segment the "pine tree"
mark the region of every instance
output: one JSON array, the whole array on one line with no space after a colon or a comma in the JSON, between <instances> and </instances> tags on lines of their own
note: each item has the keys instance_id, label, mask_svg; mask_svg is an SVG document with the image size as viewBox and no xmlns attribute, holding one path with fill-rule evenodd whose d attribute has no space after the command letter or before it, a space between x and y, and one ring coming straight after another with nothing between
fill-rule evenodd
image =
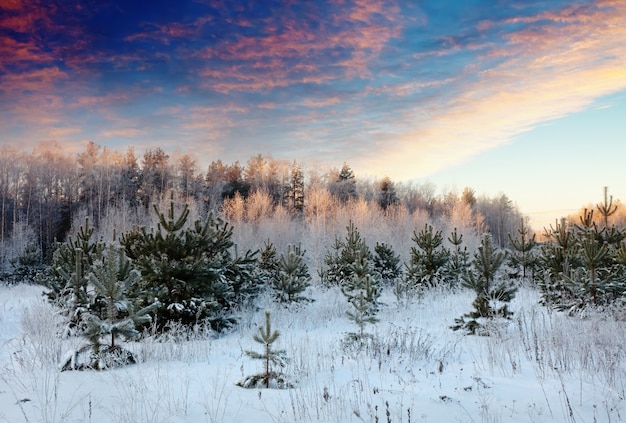
<instances>
[{"instance_id":1,"label":"pine tree","mask_svg":"<svg viewBox=\"0 0 626 423\"><path fill-rule=\"evenodd\" d=\"M461 276L466 272L469 260L469 254L467 251L467 247L461 248L463 241L463 235L458 233L457 228L455 228L447 239L454 248L450 251L449 259L444 269L447 277L452 283L457 284L460 280Z\"/></svg>"},{"instance_id":2,"label":"pine tree","mask_svg":"<svg viewBox=\"0 0 626 423\"><path fill-rule=\"evenodd\" d=\"M471 289L477 294L473 304L474 310L455 320L454 330L465 329L471 334L476 334L480 329L484 329L482 320L492 320L497 317L509 319L512 314L508 308L508 304L515 296L516 288L511 284L504 281L497 282L497 274L506 257L505 253L496 249L493 245L491 236L485 235L471 263L471 269L463 277L463 286ZM481 334L489 334L486 330Z\"/></svg>"},{"instance_id":3,"label":"pine tree","mask_svg":"<svg viewBox=\"0 0 626 423\"><path fill-rule=\"evenodd\" d=\"M311 279L308 269L304 260L305 251L302 249L300 243L296 246L288 245L286 254L282 254L278 262L278 272L277 277L273 282L275 297L279 302L285 303L289 303L307 301L313 301L301 295L310 285Z\"/></svg>"},{"instance_id":4,"label":"pine tree","mask_svg":"<svg viewBox=\"0 0 626 423\"><path fill-rule=\"evenodd\" d=\"M330 251L326 253L324 261L326 266L320 273L322 283L328 286L340 286L351 278L353 272L352 265L357 261L364 259L372 262L372 255L369 248L352 221L350 221L347 227L347 234L344 240L340 240L337 236Z\"/></svg>"},{"instance_id":5,"label":"pine tree","mask_svg":"<svg viewBox=\"0 0 626 423\"><path fill-rule=\"evenodd\" d=\"M133 354L120 348L115 342L119 338L129 340L135 338L139 333L137 327L149 323L151 319L150 313L157 309L158 303L152 304L135 312L132 300L126 297L128 287L139 281L140 275L133 267L121 248L111 246L106 251L101 261L96 262L87 278L90 284L94 287L97 298L102 299L105 304L106 316L90 313L84 315L86 326L83 336L89 340L93 351L90 367L101 369L109 367L113 364L135 363ZM100 342L108 337L110 341L104 345ZM122 357L122 363L117 362Z\"/></svg>"},{"instance_id":6,"label":"pine tree","mask_svg":"<svg viewBox=\"0 0 626 423\"><path fill-rule=\"evenodd\" d=\"M276 383L277 387L282 388L291 387L291 385L285 381L284 377L279 373L272 370L271 365L277 365L283 368L287 361L284 350L274 350L273 345L281 334L278 330L272 330L270 315L270 310L265 310L265 326L258 326L259 333L252 336L255 341L263 346L263 351L260 353L253 351L245 350L246 355L253 359L263 360L264 365L264 369L263 373L248 377L238 382L237 385L248 388L251 388L263 386L270 389L272 379Z\"/></svg>"},{"instance_id":7,"label":"pine tree","mask_svg":"<svg viewBox=\"0 0 626 423\"><path fill-rule=\"evenodd\" d=\"M411 256L410 263L407 267L406 278L407 285L414 288L434 286L442 280L442 270L448 261L450 252L443 245L443 237L441 231L434 231L431 225L426 224L423 230L418 233L414 231L412 240L417 244L417 247L411 247Z\"/></svg>"},{"instance_id":8,"label":"pine tree","mask_svg":"<svg viewBox=\"0 0 626 423\"><path fill-rule=\"evenodd\" d=\"M148 232L144 226L123 235L122 240L127 255L133 262L143 277L131 288L131 294L137 298L139 306L145 307L153 303L156 298L162 305L157 312L157 326L164 329L169 321L177 321L187 326L208 320L218 331L234 322L234 317L223 318L254 294L258 288L255 269L255 253L248 251L242 256L233 255L232 227L220 219L215 219L211 213L204 219L199 219L187 226L189 211L187 205L176 216L173 197L167 216L154 207L159 219L158 229Z\"/></svg>"},{"instance_id":9,"label":"pine tree","mask_svg":"<svg viewBox=\"0 0 626 423\"><path fill-rule=\"evenodd\" d=\"M608 197L608 187L604 187L604 202L596 205L598 210L604 219L604 229L608 228L608 218L614 214L617 210L618 206L613 204L613 196Z\"/></svg>"},{"instance_id":10,"label":"pine tree","mask_svg":"<svg viewBox=\"0 0 626 423\"><path fill-rule=\"evenodd\" d=\"M373 267L382 283L393 284L402 274L402 270L400 264L400 259L399 255L396 255L391 245L384 243L376 243L374 250L375 252L373 260Z\"/></svg>"},{"instance_id":11,"label":"pine tree","mask_svg":"<svg viewBox=\"0 0 626 423\"><path fill-rule=\"evenodd\" d=\"M384 177L380 184L380 187L378 195L377 200L379 206L382 210L386 210L391 206L398 204L399 200L393 183L389 177Z\"/></svg>"},{"instance_id":12,"label":"pine tree","mask_svg":"<svg viewBox=\"0 0 626 423\"><path fill-rule=\"evenodd\" d=\"M100 258L105 247L105 243L101 240L93 240L94 227L90 227L88 218L85 218L85 224L81 226L75 235L75 238L70 236L67 242L56 244L51 264L48 270L38 278L38 282L50 289L46 294L49 301L62 309L68 319L69 327L73 329L79 326L82 319L82 314L90 310L93 300L93 295L89 290L87 276L96 260Z\"/></svg>"},{"instance_id":13,"label":"pine tree","mask_svg":"<svg viewBox=\"0 0 626 423\"><path fill-rule=\"evenodd\" d=\"M529 239L529 229L525 224L524 219L521 219L521 225L519 229L517 229L519 236L514 238L509 234L509 240L515 251L509 256L509 263L511 267L515 268L522 267L522 277L526 278L527 271L528 269L532 270L536 263L536 259L532 252L536 245L536 236L534 233Z\"/></svg>"},{"instance_id":14,"label":"pine tree","mask_svg":"<svg viewBox=\"0 0 626 423\"><path fill-rule=\"evenodd\" d=\"M278 260L276 248L274 246L268 239L265 243L263 248L260 253L259 257L258 268L259 277L261 284L268 287L272 286L273 281L278 278Z\"/></svg>"},{"instance_id":15,"label":"pine tree","mask_svg":"<svg viewBox=\"0 0 626 423\"><path fill-rule=\"evenodd\" d=\"M364 331L365 325L368 323L372 324L377 322L376 314L378 313L380 292L378 281L372 275L373 271L367 259L363 258L354 262L352 266L352 275L350 279L344 283L341 287L342 292L352 307L352 310L348 310L346 313L349 319L356 323L359 328L359 332L348 334L350 340L356 340L362 345L365 337L367 336Z\"/></svg>"}]
</instances>

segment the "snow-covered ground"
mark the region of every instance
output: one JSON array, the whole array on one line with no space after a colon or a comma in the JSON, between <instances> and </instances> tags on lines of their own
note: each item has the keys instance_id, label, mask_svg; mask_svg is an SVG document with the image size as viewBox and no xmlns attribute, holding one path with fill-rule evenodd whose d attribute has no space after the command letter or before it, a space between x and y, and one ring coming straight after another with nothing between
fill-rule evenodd
<instances>
[{"instance_id":1,"label":"snow-covered ground","mask_svg":"<svg viewBox=\"0 0 626 423\"><path fill-rule=\"evenodd\" d=\"M89 371L58 372L58 364L65 352L77 346L81 340L62 340L56 335L61 323L36 286L0 287L0 422L250 422L616 422L625 420L626 328L623 322L597 316L585 319L567 317L537 305L537 294L532 288L521 288L511 308L515 313L513 320L489 337L467 336L449 329L455 318L471 310L471 292L432 291L409 304L399 305L389 291L384 294L379 323L367 327L374 340L362 349L344 345L345 334L357 328L344 316L348 305L339 290L312 291L315 302L293 310L279 307L266 298L261 299L258 310L244 313L236 330L218 339L197 335L195 340L127 344L140 357L140 364L103 372ZM243 350L259 350L252 336L264 322L264 309L271 309L273 327L282 331L276 348L285 349L290 360L283 373L297 386L292 389L243 389L234 384L243 377L261 371L262 364L247 357Z\"/></svg>"}]
</instances>

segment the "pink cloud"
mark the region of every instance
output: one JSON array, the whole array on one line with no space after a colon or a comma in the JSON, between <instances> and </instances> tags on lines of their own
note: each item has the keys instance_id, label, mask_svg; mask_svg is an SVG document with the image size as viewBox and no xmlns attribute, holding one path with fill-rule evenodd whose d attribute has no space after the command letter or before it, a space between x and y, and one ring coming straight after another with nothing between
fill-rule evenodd
<instances>
[{"instance_id":1,"label":"pink cloud","mask_svg":"<svg viewBox=\"0 0 626 423\"><path fill-rule=\"evenodd\" d=\"M207 60L218 59L222 62L232 64L225 67L211 67L199 72L206 79L206 86L221 92L265 90L278 87L284 87L297 83L321 83L342 78L367 75L370 63L377 58L388 42L400 33L399 9L391 3L369 0L359 0L351 3L342 4L343 9L335 14L333 24L325 24L316 29L307 28L299 22L284 17L280 25L282 32L272 31L273 25L267 24L265 36L241 36L233 41L225 41L196 53L194 57ZM319 63L327 62L339 48L343 49L344 58L339 58L330 66L322 68Z\"/></svg>"}]
</instances>

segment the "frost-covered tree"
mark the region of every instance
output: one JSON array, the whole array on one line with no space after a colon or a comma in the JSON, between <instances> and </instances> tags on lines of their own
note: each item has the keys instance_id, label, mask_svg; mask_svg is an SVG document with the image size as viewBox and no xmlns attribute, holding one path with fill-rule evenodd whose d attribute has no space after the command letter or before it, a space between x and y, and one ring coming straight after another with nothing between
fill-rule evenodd
<instances>
[{"instance_id":1,"label":"frost-covered tree","mask_svg":"<svg viewBox=\"0 0 626 423\"><path fill-rule=\"evenodd\" d=\"M469 254L466 247L461 248L463 241L463 234L459 234L456 227L447 239L453 248L450 251L449 258L445 266L444 271L451 283L455 284L459 282L462 276L467 270L469 263Z\"/></svg>"},{"instance_id":2,"label":"frost-covered tree","mask_svg":"<svg viewBox=\"0 0 626 423\"><path fill-rule=\"evenodd\" d=\"M277 264L278 264L276 277L273 281L274 296L279 302L288 303L307 301L313 301L301 294L310 286L311 281L311 277L304 259L305 249L304 251L299 243L298 245L288 245L286 253L281 254Z\"/></svg>"},{"instance_id":3,"label":"frost-covered tree","mask_svg":"<svg viewBox=\"0 0 626 423\"><path fill-rule=\"evenodd\" d=\"M71 327L78 326L82 319L82 314L90 309L92 305L92 294L89 289L87 277L95 261L100 258L105 247L105 243L101 240L94 239L94 228L90 226L89 220L85 218L85 224L81 226L74 237L70 236L67 242L57 244L54 251L51 265L46 271L38 276L38 282L48 288L46 295L50 302L60 307L68 319Z\"/></svg>"},{"instance_id":4,"label":"frost-covered tree","mask_svg":"<svg viewBox=\"0 0 626 423\"><path fill-rule=\"evenodd\" d=\"M277 388L287 388L292 386L285 379L281 373L272 370L272 365L276 365L283 368L287 362L286 354L285 350L277 350L272 347L281 334L278 330L272 330L270 311L266 309L265 314L265 326L258 326L258 334L253 335L254 341L262 345L263 349L261 353L249 350L244 351L248 357L263 361L264 365L264 369L262 373L247 377L238 382L237 385L247 388L257 388L261 387L270 388L273 384Z\"/></svg>"},{"instance_id":5,"label":"frost-covered tree","mask_svg":"<svg viewBox=\"0 0 626 423\"><path fill-rule=\"evenodd\" d=\"M463 286L472 289L476 295L473 304L474 310L455 320L454 330L464 329L470 334L489 334L484 325L496 318L502 318L509 319L512 313L508 308L508 304L514 297L517 289L511 283L498 278L498 271L505 260L506 254L502 251L495 248L491 236L487 234L483 238L479 247L471 263L471 268L463 277Z\"/></svg>"},{"instance_id":6,"label":"frost-covered tree","mask_svg":"<svg viewBox=\"0 0 626 423\"><path fill-rule=\"evenodd\" d=\"M379 190L377 197L377 202L381 209L385 210L389 207L395 205L399 203L399 199L393 181L388 177L384 177L380 183Z\"/></svg>"},{"instance_id":7,"label":"frost-covered tree","mask_svg":"<svg viewBox=\"0 0 626 423\"><path fill-rule=\"evenodd\" d=\"M379 310L379 298L381 294L378 280L374 277L372 268L369 262L366 258L362 258L355 261L352 266L352 274L350 278L342 284L341 289L352 308L346 312L348 318L358 326L360 332L348 334L349 340L355 340L362 344L365 337L368 336L365 332L365 324L375 324L378 320L376 316Z\"/></svg>"},{"instance_id":8,"label":"frost-covered tree","mask_svg":"<svg viewBox=\"0 0 626 423\"><path fill-rule=\"evenodd\" d=\"M272 286L273 281L278 278L278 254L274 245L272 244L268 238L263 247L260 251L257 268L260 281L264 286L268 287Z\"/></svg>"},{"instance_id":9,"label":"frost-covered tree","mask_svg":"<svg viewBox=\"0 0 626 423\"><path fill-rule=\"evenodd\" d=\"M613 204L613 196L608 197L608 187L604 187L604 202L596 205L598 210L602 216L604 221L604 229L608 228L608 218L617 212L618 206Z\"/></svg>"},{"instance_id":10,"label":"frost-covered tree","mask_svg":"<svg viewBox=\"0 0 626 423\"><path fill-rule=\"evenodd\" d=\"M357 194L355 176L353 170L349 167L347 163L344 163L341 169L334 174L333 180L329 183L328 188L329 192L342 203L346 203L357 198Z\"/></svg>"},{"instance_id":11,"label":"frost-covered tree","mask_svg":"<svg viewBox=\"0 0 626 423\"><path fill-rule=\"evenodd\" d=\"M180 213L176 216L173 198L166 216L154 207L159 219L158 229L149 231L143 226L123 235L122 240L127 256L133 260L142 277L133 287L131 292L138 300L141 307L147 306L157 299L162 305L156 313L158 326L164 328L170 320L189 325L208 320L217 330L234 321L233 317L224 317L254 294L258 286L254 270L256 253L248 251L242 256L233 255L232 226L210 214L204 219L199 219L187 225L189 210L186 204Z\"/></svg>"},{"instance_id":12,"label":"frost-covered tree","mask_svg":"<svg viewBox=\"0 0 626 423\"><path fill-rule=\"evenodd\" d=\"M517 231L519 235L514 238L509 233L509 240L513 249L512 253L509 256L508 264L515 269L522 268L522 277L526 279L527 271L533 271L536 264L536 258L533 252L536 245L536 235L534 234L530 235L528 226L525 223L524 219L521 219L521 224Z\"/></svg>"},{"instance_id":13,"label":"frost-covered tree","mask_svg":"<svg viewBox=\"0 0 626 423\"><path fill-rule=\"evenodd\" d=\"M135 338L139 334L138 327L151 321L150 314L159 306L155 303L136 311L132 299L127 297L127 289L139 280L140 276L138 271L132 268L131 263L125 255L122 248L115 246L109 246L101 259L95 262L87 276L87 280L94 290L94 302L103 305L104 313L96 313L96 307L83 315L85 329L82 335L90 342L88 347L92 349L88 363L77 363L77 354L72 358L73 362L64 365L74 368L83 365L87 367L101 370L115 366L136 362L134 355L116 343L117 339L129 340ZM83 348L78 354L87 348Z\"/></svg>"},{"instance_id":14,"label":"frost-covered tree","mask_svg":"<svg viewBox=\"0 0 626 423\"><path fill-rule=\"evenodd\" d=\"M402 269L400 263L400 256L395 253L392 246L389 244L377 242L374 250L373 265L374 271L378 274L380 281L386 284L393 284L396 280L402 276Z\"/></svg>"},{"instance_id":15,"label":"frost-covered tree","mask_svg":"<svg viewBox=\"0 0 626 423\"><path fill-rule=\"evenodd\" d=\"M434 286L443 280L443 269L448 261L450 253L443 244L443 236L441 230L434 231L431 225L426 224L423 230L418 233L414 231L412 240L417 246L411 247L410 262L407 266L406 277L406 284L415 288L422 287Z\"/></svg>"},{"instance_id":16,"label":"frost-covered tree","mask_svg":"<svg viewBox=\"0 0 626 423\"><path fill-rule=\"evenodd\" d=\"M337 285L341 285L347 281L352 277L353 271L352 267L355 262L365 260L372 262L372 255L365 241L351 220L346 228L347 232L346 237L342 240L336 237L330 251L327 251L324 259L325 267L320 273L322 283L328 286Z\"/></svg>"}]
</instances>

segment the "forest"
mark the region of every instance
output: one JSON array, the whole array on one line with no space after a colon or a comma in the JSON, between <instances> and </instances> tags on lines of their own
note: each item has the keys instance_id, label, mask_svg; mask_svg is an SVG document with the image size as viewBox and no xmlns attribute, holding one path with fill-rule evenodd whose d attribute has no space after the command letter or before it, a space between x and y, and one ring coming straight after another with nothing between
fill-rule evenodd
<instances>
[{"instance_id":1,"label":"forest","mask_svg":"<svg viewBox=\"0 0 626 423\"><path fill-rule=\"evenodd\" d=\"M146 151L139 157L131 146L124 154L90 142L82 152L67 153L56 143L42 143L29 154L7 146L0 148L0 234L2 267L6 268L28 242L41 251L40 261L49 263L54 242L61 242L88 217L100 235L110 239L107 226L122 224L121 230L146 223L151 219L152 204L159 202L174 192L178 201L189 203L199 215L212 211L218 213L236 225L236 231L243 230L241 223L258 227L264 218L283 216L296 231L323 220L327 233L344 226L348 215L364 224L368 218L375 222L378 218L414 220L418 223L431 222L442 229L455 227L480 234L489 231L500 246L507 246L507 234L514 232L522 216L511 199L503 193L495 198L478 197L469 186L461 192L452 191L440 195L432 183L396 183L388 178L377 180L358 178L346 163L338 169L306 169L297 163L256 155L243 164L238 162L227 164L218 159L211 162L206 170L199 169L195 158L188 154L171 156L159 148ZM296 242L298 235L285 233L283 243ZM260 247L263 237L244 241L251 246ZM387 235L380 241L391 241Z\"/></svg>"},{"instance_id":2,"label":"forest","mask_svg":"<svg viewBox=\"0 0 626 423\"><path fill-rule=\"evenodd\" d=\"M321 414L329 421L377 421L385 412L387 421L409 421L423 401L437 402L437 420L449 412L451 397L437 393L444 387L481 404L476 410L459 409L473 421L500 421L503 413L528 415L529 421L575 421L574 412L596 420L600 398L609 418L619 416L625 372L621 325L626 295L626 212L606 186L600 200L538 232L504 193L492 198L477 195L472 187L441 193L430 183L407 183L358 177L346 162L332 170L309 169L294 161L283 161L259 154L243 164L214 161L202 172L191 155L170 155L159 148L145 151L139 159L132 147L122 154L89 142L84 151L68 154L55 144L42 144L29 155L4 146L0 151L2 293L0 315L7 355L0 379L13 397L11 409L27 421L64 421L71 415L81 422L94 414L123 421L190 421L203 414L205 422L254 415L255 407L263 406L269 421L308 421ZM147 396L128 396L128 404L112 412L105 404L117 394L104 390L94 411L91 387L78 399L60 399L50 392L82 392L82 388L59 388L74 370L104 370L129 367L127 381L121 384L114 373L108 383L118 391L129 383ZM185 390L199 382L187 371L210 359L241 370L240 378L210 373L212 365L194 371L213 381L212 394L194 404L167 389L173 375L161 376L161 363L187 363ZM527 412L515 410L516 395L502 394L503 408L491 406L484 393L492 386L505 383L508 376L542 388L546 406L529 399ZM290 398L262 400L233 391L231 387L288 390ZM243 411L228 405L221 392L252 405ZM366 395L350 389L353 382L378 384ZM246 376L247 360L261 360L261 371ZM320 345L306 351L309 330L319 334ZM288 349L278 349L282 333L273 326L287 326ZM580 404L572 406L566 391L579 388ZM590 375L599 379L584 394L582 378ZM480 336L485 342L460 341L456 334ZM433 383L425 400L419 379ZM36 408L24 406L26 396L38 396ZM187 405L157 405L162 397ZM562 401L561 415L553 409L553 401ZM335 367L358 373L335 375ZM86 373L86 387L99 382ZM404 407L404 392L410 393L411 406ZM504 380L493 377L494 368L504 373ZM245 336L259 345L248 348ZM471 360L475 370L463 373ZM413 382L403 380L408 370Z\"/></svg>"}]
</instances>

